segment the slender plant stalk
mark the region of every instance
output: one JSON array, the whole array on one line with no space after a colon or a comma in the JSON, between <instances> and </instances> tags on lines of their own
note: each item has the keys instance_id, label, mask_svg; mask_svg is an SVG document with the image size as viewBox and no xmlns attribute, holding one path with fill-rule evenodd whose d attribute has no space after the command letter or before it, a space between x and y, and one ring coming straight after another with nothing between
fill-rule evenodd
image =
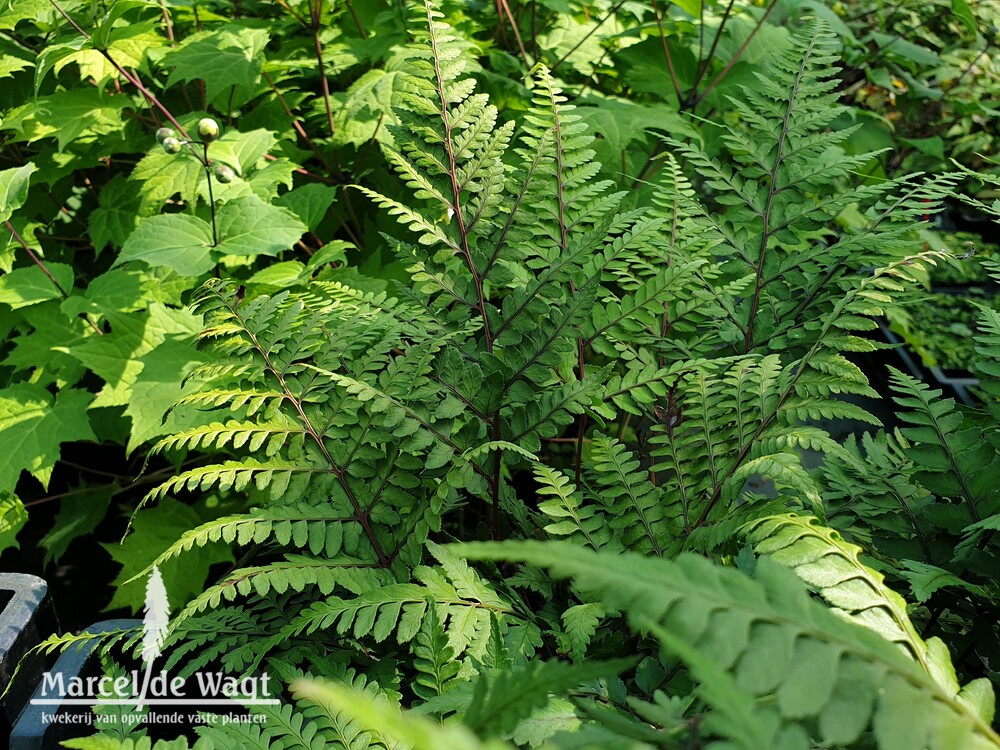
<instances>
[{"instance_id":1,"label":"slender plant stalk","mask_svg":"<svg viewBox=\"0 0 1000 750\"><path fill-rule=\"evenodd\" d=\"M669 48L667 41L657 0L652 0L652 5L664 53L668 67L672 86L680 106L682 103L682 93L679 81Z\"/></svg>"},{"instance_id":2,"label":"slender plant stalk","mask_svg":"<svg viewBox=\"0 0 1000 750\"><path fill-rule=\"evenodd\" d=\"M66 299L70 296L67 292L49 270L44 263L26 242L18 232L10 221L6 220L5 225L15 239L26 252L34 263L54 286L63 298ZM80 315L90 326L96 334L103 335L104 333L86 314Z\"/></svg>"},{"instance_id":3,"label":"slender plant stalk","mask_svg":"<svg viewBox=\"0 0 1000 750\"><path fill-rule=\"evenodd\" d=\"M345 0L345 4L357 28L362 39L367 39L368 36L350 0Z\"/></svg>"},{"instance_id":4,"label":"slender plant stalk","mask_svg":"<svg viewBox=\"0 0 1000 750\"><path fill-rule=\"evenodd\" d=\"M167 35L172 47L175 43L175 37L171 19L165 0L159 0L159 3Z\"/></svg>"},{"instance_id":5,"label":"slender plant stalk","mask_svg":"<svg viewBox=\"0 0 1000 750\"><path fill-rule=\"evenodd\" d=\"M185 139L189 139L188 133L179 123L170 112L156 97L149 89L144 86L139 78L131 74L113 58L107 50L102 49L98 50L125 79L139 90L142 95L160 111ZM49 0L55 9L70 23L72 27L86 39L90 39L90 35L68 14L56 0Z\"/></svg>"},{"instance_id":6,"label":"slender plant stalk","mask_svg":"<svg viewBox=\"0 0 1000 750\"><path fill-rule=\"evenodd\" d=\"M218 246L219 242L217 229L216 206L214 200L212 181L212 172L210 166L211 163L208 156L208 142L202 144L203 146L203 164L207 179L213 238L213 246Z\"/></svg>"},{"instance_id":7,"label":"slender plant stalk","mask_svg":"<svg viewBox=\"0 0 1000 750\"><path fill-rule=\"evenodd\" d=\"M755 269L755 283L744 340L744 352L749 353L754 346L753 337L761 293L767 281L764 273L766 256L772 233L771 216L773 201L778 192L777 178L788 136L791 118L799 87L806 69L804 61L796 77L788 99L788 103L782 123L782 128L777 141L773 167L769 176L767 196L762 220L760 252ZM806 53L808 59L811 48Z\"/></svg>"},{"instance_id":8,"label":"slender plant stalk","mask_svg":"<svg viewBox=\"0 0 1000 750\"><path fill-rule=\"evenodd\" d=\"M529 69L533 66L523 41L516 21L511 11L507 0L497 0L499 20L500 24L504 23L503 16L505 15L509 21L514 35L523 61Z\"/></svg>"},{"instance_id":9,"label":"slender plant stalk","mask_svg":"<svg viewBox=\"0 0 1000 750\"><path fill-rule=\"evenodd\" d=\"M443 76L439 62L440 56L437 46L437 40L432 32L431 43L439 100L441 104L440 116L445 130L444 144L448 160L448 169L451 183L454 217L457 222L461 244L461 254L472 277L477 297L475 308L481 316L487 352L492 354L495 341L487 312L483 281L476 267L471 251L461 198L461 191L458 181L458 168L453 146L451 121L447 103L447 97L442 85ZM500 540L500 502L502 475L502 451L498 448L493 450L494 466L489 484L492 496L491 513L491 532L494 540ZM499 442L502 437L501 411L497 409L493 414L491 429L493 442ZM428 11L428 26L433 29L433 20Z\"/></svg>"},{"instance_id":10,"label":"slender plant stalk","mask_svg":"<svg viewBox=\"0 0 1000 750\"><path fill-rule=\"evenodd\" d=\"M306 145L315 155L329 172L333 172L333 169L319 148L308 135L300 121L295 115L287 103L284 97L269 74L264 70L261 74L274 92L279 103L286 114L292 121L292 126Z\"/></svg>"},{"instance_id":11,"label":"slender plant stalk","mask_svg":"<svg viewBox=\"0 0 1000 750\"><path fill-rule=\"evenodd\" d=\"M554 72L601 27L606 21L617 13L626 0L619 0L597 23L594 27L587 32L577 43L554 64L551 67L551 71Z\"/></svg>"},{"instance_id":12,"label":"slender plant stalk","mask_svg":"<svg viewBox=\"0 0 1000 750\"><path fill-rule=\"evenodd\" d=\"M778 4L778 0L770 0L766 9L747 38L731 59L727 62L723 69L708 85L705 89L694 98L689 108L693 109L723 80L730 70L739 60L770 14Z\"/></svg>"},{"instance_id":13,"label":"slender plant stalk","mask_svg":"<svg viewBox=\"0 0 1000 750\"><path fill-rule=\"evenodd\" d=\"M322 0L309 0L310 18L310 28L318 69L330 136L334 135L335 127L330 88L323 55L322 45L319 35L322 24Z\"/></svg>"},{"instance_id":14,"label":"slender plant stalk","mask_svg":"<svg viewBox=\"0 0 1000 750\"><path fill-rule=\"evenodd\" d=\"M698 73L686 100L690 100L694 98L697 92L698 85L700 84L705 74L711 65L711 62L735 4L735 0L730 0L724 13L723 17L717 30L707 56L702 59L702 49L699 45L699 60Z\"/></svg>"}]
</instances>

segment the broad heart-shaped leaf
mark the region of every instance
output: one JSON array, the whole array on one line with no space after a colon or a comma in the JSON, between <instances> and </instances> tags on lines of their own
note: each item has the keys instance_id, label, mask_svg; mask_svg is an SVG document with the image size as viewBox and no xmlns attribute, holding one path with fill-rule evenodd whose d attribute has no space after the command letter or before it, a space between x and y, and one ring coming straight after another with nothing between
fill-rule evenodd
<instances>
[{"instance_id":1,"label":"broad heart-shaped leaf","mask_svg":"<svg viewBox=\"0 0 1000 750\"><path fill-rule=\"evenodd\" d=\"M256 166L258 161L274 146L276 139L271 131L264 129L257 129L252 131L244 133L234 130L230 130L224 133L220 139L210 145L208 150L209 158L215 162L221 162L233 168L238 174L243 175L250 169Z\"/></svg>"},{"instance_id":2,"label":"broad heart-shaped leaf","mask_svg":"<svg viewBox=\"0 0 1000 750\"><path fill-rule=\"evenodd\" d=\"M179 81L204 80L205 93L209 103L228 97L233 92L232 104L240 105L253 95L260 78L262 67L261 55L270 38L264 29L256 29L237 24L229 24L211 32L200 32L192 35L174 50L163 57L162 64L173 69L167 82L168 87Z\"/></svg>"},{"instance_id":3,"label":"broad heart-shaped leaf","mask_svg":"<svg viewBox=\"0 0 1000 750\"><path fill-rule=\"evenodd\" d=\"M185 310L176 310L154 302L145 313L125 313L109 312L105 314L112 327L107 335L89 337L82 343L70 349L70 353L105 380L106 384L91 407L115 406L129 403L134 385L144 366L142 358L170 337L175 338L192 337L201 330L201 318Z\"/></svg>"},{"instance_id":4,"label":"broad heart-shaped leaf","mask_svg":"<svg viewBox=\"0 0 1000 750\"><path fill-rule=\"evenodd\" d=\"M144 203L157 206L178 193L185 201L195 201L199 183L204 177L204 170L200 163L195 159L183 154L173 155L168 154L156 146L140 160L131 174L130 180L136 180L142 183L141 192Z\"/></svg>"},{"instance_id":5,"label":"broad heart-shaped leaf","mask_svg":"<svg viewBox=\"0 0 1000 750\"><path fill-rule=\"evenodd\" d=\"M400 121L392 109L394 86L402 80L402 73L398 71L387 71L376 68L365 73L349 87L343 103L335 115L335 126L333 141L339 144L349 144L360 146L374 138L385 140L390 138L386 125L397 125Z\"/></svg>"},{"instance_id":6,"label":"broad heart-shaped leaf","mask_svg":"<svg viewBox=\"0 0 1000 750\"><path fill-rule=\"evenodd\" d=\"M20 56L20 54L7 54L12 44L0 42L0 79L11 77L16 73L31 66L31 61ZM14 52L22 52L15 48Z\"/></svg>"},{"instance_id":7,"label":"broad heart-shaped leaf","mask_svg":"<svg viewBox=\"0 0 1000 750\"><path fill-rule=\"evenodd\" d=\"M117 268L108 271L92 280L83 294L73 294L60 305L61 311L67 315L74 316L84 312L99 315L109 312L131 312L143 309L149 304L148 283L144 284L143 275L136 269L128 269Z\"/></svg>"},{"instance_id":8,"label":"broad heart-shaped leaf","mask_svg":"<svg viewBox=\"0 0 1000 750\"><path fill-rule=\"evenodd\" d=\"M37 266L31 266L17 269L0 277L0 303L5 303L15 309L62 297L62 293L48 276ZM74 275L72 267L64 264L52 263L46 264L46 268L62 289L68 292L73 288Z\"/></svg>"},{"instance_id":9,"label":"broad heart-shaped leaf","mask_svg":"<svg viewBox=\"0 0 1000 750\"><path fill-rule=\"evenodd\" d=\"M27 520L27 512L22 502L16 495L6 491L0 491L0 552L11 547L17 548L19 546L16 540L16 536Z\"/></svg>"},{"instance_id":10,"label":"broad heart-shaped leaf","mask_svg":"<svg viewBox=\"0 0 1000 750\"><path fill-rule=\"evenodd\" d=\"M678 137L685 133L693 133L692 129L677 112L676 108L662 104L640 104L626 100L607 97L577 108L576 113L586 121L594 133L600 133L616 153L625 148L634 140L645 138L648 128L670 133Z\"/></svg>"},{"instance_id":11,"label":"broad heart-shaped leaf","mask_svg":"<svg viewBox=\"0 0 1000 750\"><path fill-rule=\"evenodd\" d=\"M168 433L174 433L194 425L188 406L171 409L179 399L197 388L197 383L187 378L192 369L205 359L205 355L197 350L194 337L181 334L171 334L157 347L142 357L138 364L142 368L136 378L125 414L133 419L127 449L130 453L143 443L153 437Z\"/></svg>"},{"instance_id":12,"label":"broad heart-shaped leaf","mask_svg":"<svg viewBox=\"0 0 1000 750\"><path fill-rule=\"evenodd\" d=\"M198 276L211 270L215 266L211 257L212 241L212 229L209 223L197 217L184 214L167 214L146 218L126 240L115 266L130 260L140 260L152 266L167 266L182 276Z\"/></svg>"},{"instance_id":13,"label":"broad heart-shaped leaf","mask_svg":"<svg viewBox=\"0 0 1000 750\"><path fill-rule=\"evenodd\" d=\"M38 169L33 163L29 162L23 166L0 171L0 221L8 221L15 211L22 206L27 197L30 175Z\"/></svg>"},{"instance_id":14,"label":"broad heart-shaped leaf","mask_svg":"<svg viewBox=\"0 0 1000 750\"><path fill-rule=\"evenodd\" d=\"M135 229L143 210L143 196L138 183L127 180L119 173L102 188L99 198L99 207L91 212L88 222L89 235L96 251L100 252L109 244L118 248L122 247L130 235Z\"/></svg>"},{"instance_id":15,"label":"broad heart-shaped leaf","mask_svg":"<svg viewBox=\"0 0 1000 750\"><path fill-rule=\"evenodd\" d=\"M311 230L315 230L326 214L336 195L336 188L315 183L310 183L285 193L277 199L276 204L292 211Z\"/></svg>"},{"instance_id":16,"label":"broad heart-shaped leaf","mask_svg":"<svg viewBox=\"0 0 1000 750\"><path fill-rule=\"evenodd\" d=\"M50 0L3 0L0 5L0 29L13 30L20 21L30 20L34 22L41 21L50 21L56 12Z\"/></svg>"},{"instance_id":17,"label":"broad heart-shaped leaf","mask_svg":"<svg viewBox=\"0 0 1000 750\"><path fill-rule=\"evenodd\" d=\"M68 143L84 136L93 137L110 135L121 131L124 125L120 111L131 106L131 98L122 95L111 96L93 86L54 93L36 99L15 109L0 125L0 129L16 131L19 138L32 142L47 137L57 137L60 152Z\"/></svg>"},{"instance_id":18,"label":"broad heart-shaped leaf","mask_svg":"<svg viewBox=\"0 0 1000 750\"><path fill-rule=\"evenodd\" d=\"M247 196L227 202L218 209L217 223L220 244L215 248L219 253L240 256L275 255L290 248L300 239L307 228L305 224L289 210L266 203L256 196Z\"/></svg>"},{"instance_id":19,"label":"broad heart-shaped leaf","mask_svg":"<svg viewBox=\"0 0 1000 750\"><path fill-rule=\"evenodd\" d=\"M0 464L0 491L13 491L22 470L27 470L47 488L53 468L60 455L60 445L64 442L95 439L86 411L93 394L81 390L64 389L55 398L44 388L35 384L22 383L0 390L0 455L4 456Z\"/></svg>"},{"instance_id":20,"label":"broad heart-shaped leaf","mask_svg":"<svg viewBox=\"0 0 1000 750\"><path fill-rule=\"evenodd\" d=\"M134 612L142 608L145 597L145 580L128 581L146 568L185 532L210 520L215 516L166 497L154 507L148 508L134 517L132 531L121 543L111 543L102 545L122 568L114 582L115 594L107 609L129 606ZM196 595L202 593L209 569L214 563L232 560L231 550L222 543L211 543L193 549L183 555L164 562L160 567L172 606L178 609Z\"/></svg>"},{"instance_id":21,"label":"broad heart-shaped leaf","mask_svg":"<svg viewBox=\"0 0 1000 750\"><path fill-rule=\"evenodd\" d=\"M48 565L52 561L58 562L73 540L91 533L104 518L114 492L113 488L109 486L77 489L61 500L60 508L52 528L38 543L45 549L44 565Z\"/></svg>"},{"instance_id":22,"label":"broad heart-shaped leaf","mask_svg":"<svg viewBox=\"0 0 1000 750\"><path fill-rule=\"evenodd\" d=\"M111 36L115 28L115 24L125 13L138 8L150 8L151 4L142 0L118 0L113 3L108 11L101 20L99 26L94 29L90 40L95 49L103 49L109 45ZM140 24L128 24L129 28Z\"/></svg>"}]
</instances>

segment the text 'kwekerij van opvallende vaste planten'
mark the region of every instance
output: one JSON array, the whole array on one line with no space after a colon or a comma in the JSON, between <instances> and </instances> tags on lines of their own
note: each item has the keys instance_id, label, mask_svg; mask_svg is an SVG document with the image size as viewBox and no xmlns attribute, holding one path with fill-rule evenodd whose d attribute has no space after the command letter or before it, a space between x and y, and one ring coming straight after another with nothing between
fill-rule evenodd
<instances>
[{"instance_id":1,"label":"text 'kwekerij van opvallende vaste planten'","mask_svg":"<svg viewBox=\"0 0 1000 750\"><path fill-rule=\"evenodd\" d=\"M1000 315L999 2L960 0L921 5L785 0L534 0L10 1L0 3L0 333L0 569L43 576L59 619L24 658L0 656L5 674L12 747L28 736L74 748L615 749L999 749L993 688L1000 680Z\"/></svg>"}]
</instances>

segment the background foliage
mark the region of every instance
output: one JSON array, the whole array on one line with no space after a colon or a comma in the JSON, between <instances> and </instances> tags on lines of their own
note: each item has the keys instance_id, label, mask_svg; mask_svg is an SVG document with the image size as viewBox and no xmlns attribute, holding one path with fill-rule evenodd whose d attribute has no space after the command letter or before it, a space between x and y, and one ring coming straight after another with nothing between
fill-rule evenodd
<instances>
[{"instance_id":1,"label":"background foliage","mask_svg":"<svg viewBox=\"0 0 1000 750\"><path fill-rule=\"evenodd\" d=\"M1000 280L998 261L927 220L956 202L995 218L996 4L988 2L886 8L882 4L637 2L199 2L0 2L0 108L2 112L0 348L0 538L11 564L65 576L91 603L68 607L86 625L100 607L138 611L152 566L161 570L174 615L165 666L181 673L216 666L236 675L263 668L281 680L283 703L261 724L198 729L200 746L347 747L995 747L993 685L997 680L997 378L1000 368L1000 312L976 302L967 318L982 402L967 408L902 371L873 365L882 315L906 326L939 269ZM149 747L143 731L75 740L72 747ZM121 632L103 644L131 647L136 635ZM47 649L82 640L69 632Z\"/></svg>"}]
</instances>

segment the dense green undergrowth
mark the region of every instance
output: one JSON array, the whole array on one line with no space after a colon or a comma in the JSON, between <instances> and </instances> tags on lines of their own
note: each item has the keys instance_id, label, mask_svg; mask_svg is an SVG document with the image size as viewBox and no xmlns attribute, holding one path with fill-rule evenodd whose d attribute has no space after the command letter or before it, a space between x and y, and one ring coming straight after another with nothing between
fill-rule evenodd
<instances>
[{"instance_id":1,"label":"dense green undergrowth","mask_svg":"<svg viewBox=\"0 0 1000 750\"><path fill-rule=\"evenodd\" d=\"M252 707L264 723L199 727L199 747L894 748L1000 747L993 725L997 663L998 397L1000 312L979 304L969 330L983 404L967 408L899 370L879 368L900 426L885 425L873 414L880 391L858 363L879 351L877 318L916 314L932 268L973 261L1000 282L1000 264L975 248L956 259L927 222L953 199L1000 217L991 168L992 5L953 2L938 16L816 4L472 3L96 3L11 0L0 5L3 157L0 203L9 240L0 253L0 414L2 537L9 558L35 525L35 508L60 507L42 542L46 566L101 543L120 568L107 608L140 610L150 576L163 581L173 615L161 665L182 676L206 669L274 675L282 705ZM71 747L149 747L141 725L71 742ZM100 636L108 660L144 647L140 631ZM46 649L95 640L67 633ZM858 435L835 440L845 419ZM937 101L932 118L911 111Z\"/></svg>"}]
</instances>

